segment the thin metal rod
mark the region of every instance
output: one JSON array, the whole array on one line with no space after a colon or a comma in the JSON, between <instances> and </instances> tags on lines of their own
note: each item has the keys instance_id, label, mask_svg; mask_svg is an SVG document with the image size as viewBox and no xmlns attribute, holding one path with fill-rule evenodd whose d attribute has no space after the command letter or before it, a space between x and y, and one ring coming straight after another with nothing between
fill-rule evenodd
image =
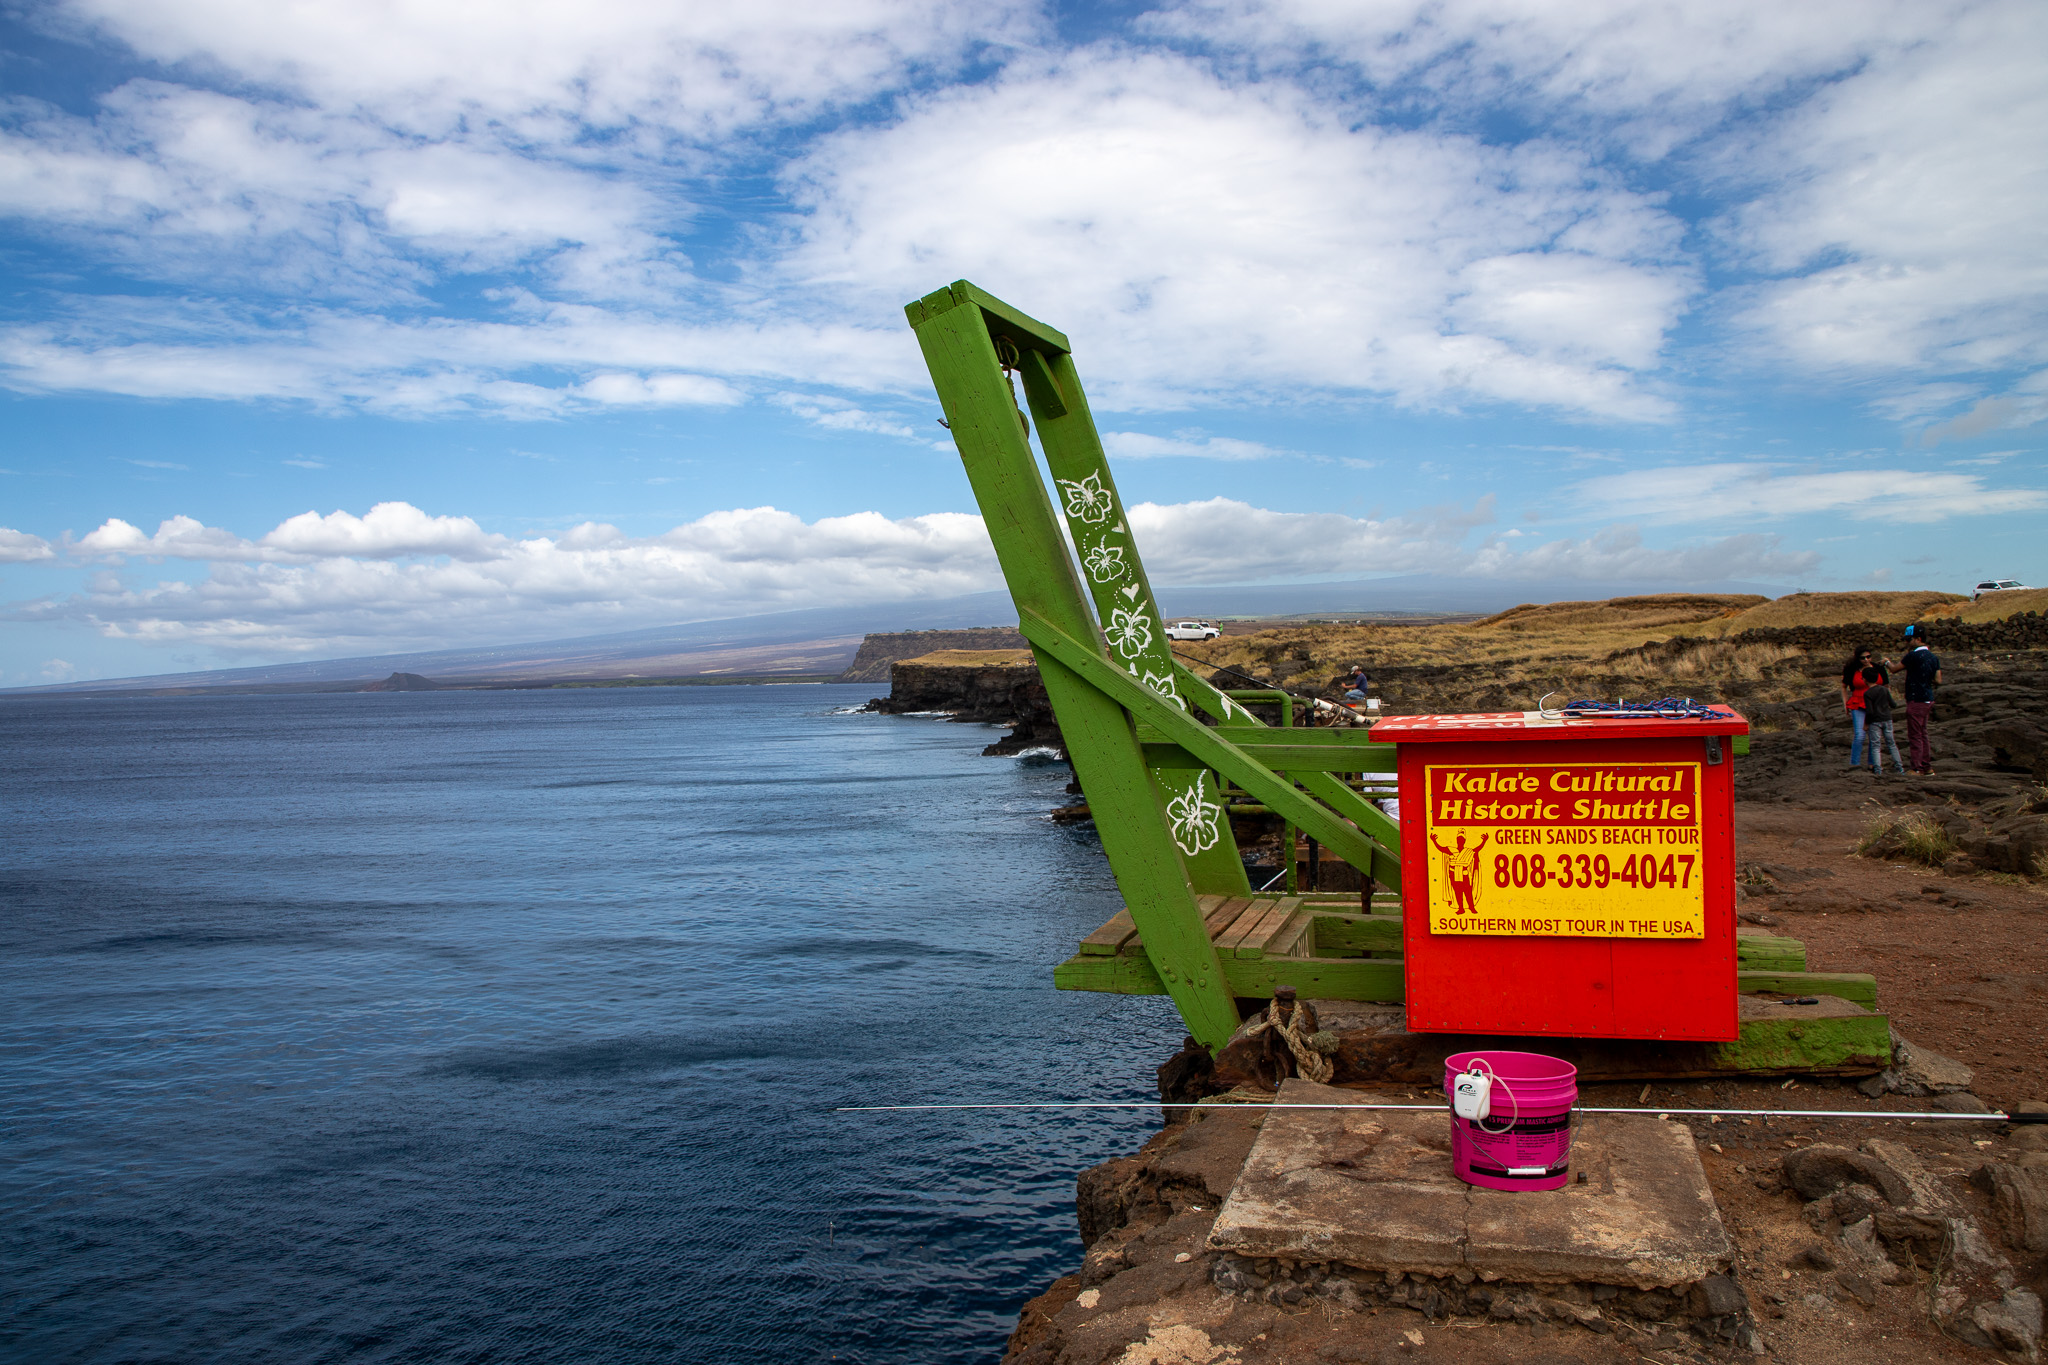
<instances>
[{"instance_id":1,"label":"thin metal rod","mask_svg":"<svg viewBox=\"0 0 2048 1365\"><path fill-rule=\"evenodd\" d=\"M1375 1103L1337 1104L1307 1103L1250 1103L1227 1105L1176 1104L1165 1101L1125 1102L991 1103L923 1104L836 1107L833 1113L988 1110L1091 1110L1104 1109L1205 1108L1212 1110L1389 1110L1446 1112L1448 1106ZM1577 1113L1657 1115L1666 1118L1677 1116L1746 1116L1793 1118L1920 1119L2025 1123L2031 1120L2002 1113L1954 1113L1943 1111L1792 1111L1753 1109L1670 1109L1573 1106Z\"/></svg>"}]
</instances>

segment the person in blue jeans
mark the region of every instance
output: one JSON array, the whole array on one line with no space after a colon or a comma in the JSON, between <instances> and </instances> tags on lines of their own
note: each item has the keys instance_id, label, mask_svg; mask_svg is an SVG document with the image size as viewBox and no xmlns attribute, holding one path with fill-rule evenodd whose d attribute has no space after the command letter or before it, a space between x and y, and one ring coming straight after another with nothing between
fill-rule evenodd
<instances>
[{"instance_id":1,"label":"person in blue jeans","mask_svg":"<svg viewBox=\"0 0 2048 1365\"><path fill-rule=\"evenodd\" d=\"M1895 772L1903 774L1905 768L1894 734L1895 699L1884 682L1867 684L1864 694L1865 736L1869 746L1870 772L1883 775L1883 749L1889 747Z\"/></svg>"}]
</instances>

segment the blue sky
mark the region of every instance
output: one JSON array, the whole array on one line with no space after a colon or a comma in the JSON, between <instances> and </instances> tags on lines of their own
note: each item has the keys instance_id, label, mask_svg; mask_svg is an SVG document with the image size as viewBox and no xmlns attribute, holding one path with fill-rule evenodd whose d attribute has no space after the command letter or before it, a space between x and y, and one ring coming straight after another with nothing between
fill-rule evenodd
<instances>
[{"instance_id":1,"label":"blue sky","mask_svg":"<svg viewBox=\"0 0 2048 1365\"><path fill-rule=\"evenodd\" d=\"M417 0L335 6L258 0L68 0L17 7L0 24L0 685L573 635L779 609L949 596L999 582L900 305L963 276L1068 332L1155 580L1253 584L1424 572L1666 588L1700 580L1964 590L1981 575L2048 581L2042 423L2048 404L2048 8L2036 3L1504 3L1295 0L1048 7L930 0L697 7L624 0L477 7Z\"/></svg>"}]
</instances>

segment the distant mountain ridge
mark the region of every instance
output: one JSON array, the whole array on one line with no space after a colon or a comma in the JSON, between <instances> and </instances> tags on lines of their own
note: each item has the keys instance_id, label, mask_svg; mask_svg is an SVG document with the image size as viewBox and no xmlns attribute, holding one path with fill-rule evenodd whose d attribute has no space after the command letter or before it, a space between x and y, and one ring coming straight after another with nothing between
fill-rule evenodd
<instances>
[{"instance_id":1,"label":"distant mountain ridge","mask_svg":"<svg viewBox=\"0 0 2048 1365\"><path fill-rule=\"evenodd\" d=\"M374 683L395 674L415 674L443 685L668 677L838 675L853 665L866 635L909 631L974 629L1017 619L1008 592L996 591L934 601L823 608L693 622L558 640L285 663L5 689L0 695L73 692L289 689L292 685ZM1745 583L1682 584L1462 579L1429 574L1387 578L1270 586L1169 586L1156 589L1164 615L1213 617L1414 612L1494 613L1523 603L1599 598L1671 590L1781 594L1785 588Z\"/></svg>"}]
</instances>

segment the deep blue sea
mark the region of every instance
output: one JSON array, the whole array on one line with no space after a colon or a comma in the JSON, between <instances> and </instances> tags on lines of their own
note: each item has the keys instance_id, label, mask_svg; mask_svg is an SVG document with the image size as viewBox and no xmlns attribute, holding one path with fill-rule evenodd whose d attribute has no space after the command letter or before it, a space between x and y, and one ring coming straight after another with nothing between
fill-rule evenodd
<instances>
[{"instance_id":1,"label":"deep blue sea","mask_svg":"<svg viewBox=\"0 0 2048 1365\"><path fill-rule=\"evenodd\" d=\"M1142 1141L1157 1111L1103 1117L835 1115L834 1105L920 1100L1152 1097L1151 1071L1181 1040L1165 1000L1055 992L1049 969L1118 904L1099 845L1046 819L1071 774L1057 763L979 756L996 731L926 718L848 714L869 686L731 687L212 698L0 699L0 1358L21 1362L994 1361L1021 1302L1078 1263L1073 1175Z\"/></svg>"}]
</instances>

